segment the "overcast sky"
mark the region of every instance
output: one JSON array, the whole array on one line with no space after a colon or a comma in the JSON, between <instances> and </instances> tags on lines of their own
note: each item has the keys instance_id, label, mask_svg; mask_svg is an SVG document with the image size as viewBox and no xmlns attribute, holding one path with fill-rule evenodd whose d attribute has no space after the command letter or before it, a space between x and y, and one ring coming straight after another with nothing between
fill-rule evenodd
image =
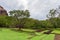
<instances>
[{"instance_id":1,"label":"overcast sky","mask_svg":"<svg viewBox=\"0 0 60 40\"><path fill-rule=\"evenodd\" d=\"M2 6L8 11L16 9L25 9L23 10L28 9L29 9L31 17L33 18L43 20L41 19L46 19L46 15L48 14L50 9L57 8L60 4L60 0L0 0L0 5Z\"/></svg>"}]
</instances>

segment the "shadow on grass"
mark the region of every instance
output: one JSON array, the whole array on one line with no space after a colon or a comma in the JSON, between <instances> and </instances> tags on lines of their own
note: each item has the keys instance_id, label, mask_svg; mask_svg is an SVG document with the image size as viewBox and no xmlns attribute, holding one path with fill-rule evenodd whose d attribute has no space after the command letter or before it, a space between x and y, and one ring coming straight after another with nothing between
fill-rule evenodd
<instances>
[{"instance_id":1,"label":"shadow on grass","mask_svg":"<svg viewBox=\"0 0 60 40\"><path fill-rule=\"evenodd\" d=\"M10 29L13 31L21 33L26 33L31 34L29 33L35 34L35 31L27 31L20 29L22 30L16 29L18 30L14 29Z\"/></svg>"},{"instance_id":2,"label":"shadow on grass","mask_svg":"<svg viewBox=\"0 0 60 40\"><path fill-rule=\"evenodd\" d=\"M28 31L22 30L10 29L13 31L21 33L26 33L30 35L32 35L26 39L30 40L35 37L37 36L41 37L42 35L43 37L39 40L42 40L43 38L47 38L45 37L49 35L47 34L45 34L43 33L39 35L36 34L36 31ZM46 36L43 36L44 34Z\"/></svg>"},{"instance_id":3,"label":"shadow on grass","mask_svg":"<svg viewBox=\"0 0 60 40\"><path fill-rule=\"evenodd\" d=\"M1 27L0 30L1 31L2 31Z\"/></svg>"},{"instance_id":4,"label":"shadow on grass","mask_svg":"<svg viewBox=\"0 0 60 40\"><path fill-rule=\"evenodd\" d=\"M38 36L42 38L39 40L42 40L48 36L50 35L46 34L41 34L39 35L31 35L33 36L26 38L29 40L30 40L35 37ZM41 37L42 36L44 37Z\"/></svg>"}]
</instances>

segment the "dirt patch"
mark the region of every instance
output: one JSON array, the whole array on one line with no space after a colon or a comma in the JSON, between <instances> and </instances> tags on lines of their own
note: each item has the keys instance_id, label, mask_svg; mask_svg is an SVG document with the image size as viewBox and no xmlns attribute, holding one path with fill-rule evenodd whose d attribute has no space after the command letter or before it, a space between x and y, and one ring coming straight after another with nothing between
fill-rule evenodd
<instances>
[{"instance_id":1,"label":"dirt patch","mask_svg":"<svg viewBox=\"0 0 60 40\"><path fill-rule=\"evenodd\" d=\"M45 34L52 34L50 33L54 30L49 30L46 32L43 33Z\"/></svg>"},{"instance_id":2,"label":"dirt patch","mask_svg":"<svg viewBox=\"0 0 60 40\"><path fill-rule=\"evenodd\" d=\"M60 40L60 35L58 33L57 35L56 33L55 38L54 40Z\"/></svg>"},{"instance_id":3,"label":"dirt patch","mask_svg":"<svg viewBox=\"0 0 60 40\"><path fill-rule=\"evenodd\" d=\"M34 31L36 32L41 32L45 30L39 30L41 29Z\"/></svg>"}]
</instances>

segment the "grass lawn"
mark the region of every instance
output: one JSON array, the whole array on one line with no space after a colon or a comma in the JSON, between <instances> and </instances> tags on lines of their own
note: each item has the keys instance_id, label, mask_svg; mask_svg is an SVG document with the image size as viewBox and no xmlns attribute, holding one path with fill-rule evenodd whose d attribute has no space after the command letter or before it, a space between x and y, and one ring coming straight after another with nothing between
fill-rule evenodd
<instances>
[{"instance_id":1,"label":"grass lawn","mask_svg":"<svg viewBox=\"0 0 60 40\"><path fill-rule=\"evenodd\" d=\"M54 29L54 31L52 33L60 34L60 28L56 28L58 29Z\"/></svg>"},{"instance_id":2,"label":"grass lawn","mask_svg":"<svg viewBox=\"0 0 60 40\"><path fill-rule=\"evenodd\" d=\"M34 36L29 34L30 33L23 32L19 32L13 31L9 29L3 29L1 30L0 31L0 40L54 40L54 36L56 35L52 34L48 34L50 35L39 33L35 33L38 35ZM30 39L28 39L29 37L33 37ZM29 31L30 31L30 30L29 29ZM32 30L31 29L31 31L32 31Z\"/></svg>"}]
</instances>

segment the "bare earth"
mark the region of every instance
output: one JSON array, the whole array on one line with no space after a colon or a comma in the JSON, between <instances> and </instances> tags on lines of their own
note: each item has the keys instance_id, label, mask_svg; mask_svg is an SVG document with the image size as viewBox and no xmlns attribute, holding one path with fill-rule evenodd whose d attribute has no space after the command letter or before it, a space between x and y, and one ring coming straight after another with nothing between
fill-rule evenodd
<instances>
[{"instance_id":1,"label":"bare earth","mask_svg":"<svg viewBox=\"0 0 60 40\"><path fill-rule=\"evenodd\" d=\"M58 34L55 35L55 40L60 40L60 35Z\"/></svg>"}]
</instances>

